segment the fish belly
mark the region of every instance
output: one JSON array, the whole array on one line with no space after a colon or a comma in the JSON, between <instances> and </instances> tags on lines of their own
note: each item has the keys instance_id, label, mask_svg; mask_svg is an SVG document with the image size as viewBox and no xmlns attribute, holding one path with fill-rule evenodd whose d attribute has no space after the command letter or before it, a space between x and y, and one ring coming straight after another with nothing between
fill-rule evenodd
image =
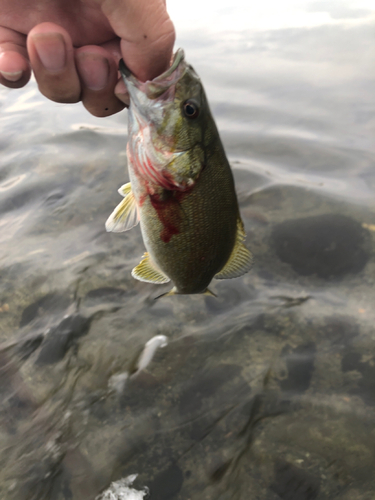
<instances>
[{"instance_id":1,"label":"fish belly","mask_svg":"<svg viewBox=\"0 0 375 500\"><path fill-rule=\"evenodd\" d=\"M178 292L189 294L203 292L207 287L216 273L222 269L228 260L234 245L236 236L236 224L238 213L238 207L232 179L230 173L227 184L221 188L217 185L208 186L213 182L206 183L202 178L190 193L171 192L161 200L149 195L145 200L141 210L141 229L146 248L155 264L172 280Z\"/></svg>"}]
</instances>

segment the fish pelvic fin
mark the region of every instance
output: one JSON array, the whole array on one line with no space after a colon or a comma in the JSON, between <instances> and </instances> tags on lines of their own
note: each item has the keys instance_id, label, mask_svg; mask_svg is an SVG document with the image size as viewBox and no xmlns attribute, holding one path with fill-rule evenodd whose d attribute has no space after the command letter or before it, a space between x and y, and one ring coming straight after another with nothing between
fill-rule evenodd
<instances>
[{"instance_id":1,"label":"fish pelvic fin","mask_svg":"<svg viewBox=\"0 0 375 500\"><path fill-rule=\"evenodd\" d=\"M170 280L162 271L155 266L151 260L147 251L143 256L143 257L140 263L133 269L131 274L134 278L144 282L157 284L161 284L168 283Z\"/></svg>"},{"instance_id":2,"label":"fish pelvic fin","mask_svg":"<svg viewBox=\"0 0 375 500\"><path fill-rule=\"evenodd\" d=\"M131 189L131 183L129 182L121 187L118 191L124 198L118 206L116 207L107 220L105 225L107 232L123 232L128 230L135 226L139 223L139 213L136 201L135 200L134 195Z\"/></svg>"},{"instance_id":3,"label":"fish pelvic fin","mask_svg":"<svg viewBox=\"0 0 375 500\"><path fill-rule=\"evenodd\" d=\"M220 272L215 275L215 279L229 279L238 277L248 272L251 268L253 264L253 257L251 252L246 247L243 242L245 240L246 236L242 220L238 216L237 223L237 229L235 245L227 262Z\"/></svg>"}]
</instances>

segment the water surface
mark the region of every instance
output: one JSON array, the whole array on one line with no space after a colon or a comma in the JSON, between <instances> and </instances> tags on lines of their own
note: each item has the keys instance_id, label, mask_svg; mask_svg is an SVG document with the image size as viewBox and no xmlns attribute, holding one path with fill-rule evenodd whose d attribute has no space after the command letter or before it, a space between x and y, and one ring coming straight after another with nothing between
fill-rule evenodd
<instances>
[{"instance_id":1,"label":"water surface","mask_svg":"<svg viewBox=\"0 0 375 500\"><path fill-rule=\"evenodd\" d=\"M375 498L375 381L375 273L374 14L365 2L288 2L282 11L269 1L252 13L218 3L210 21L193 6L182 15L175 0L170 6L179 34L178 43L203 80L234 173L241 211L255 263L253 271L239 279L214 282L213 289L219 298L178 296L155 301L154 297L169 289L135 281L130 274L144 250L139 228L123 234L106 234L103 223L120 200L116 189L129 179L126 167L127 111L106 119L92 118L81 106L50 103L39 94L35 82L18 91L0 89L0 339L0 492L4 500L93 500L113 482L137 473L134 488L149 487L151 500L329 500L369 500ZM166 336L168 345L158 348L146 369L136 372L146 342L158 335Z\"/></svg>"}]
</instances>

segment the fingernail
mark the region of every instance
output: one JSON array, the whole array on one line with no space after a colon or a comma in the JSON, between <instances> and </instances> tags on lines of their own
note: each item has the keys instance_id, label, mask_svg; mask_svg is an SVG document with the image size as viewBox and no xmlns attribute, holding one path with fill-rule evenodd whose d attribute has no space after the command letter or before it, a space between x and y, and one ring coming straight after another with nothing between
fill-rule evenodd
<instances>
[{"instance_id":1,"label":"fingernail","mask_svg":"<svg viewBox=\"0 0 375 500\"><path fill-rule=\"evenodd\" d=\"M87 52L80 52L77 56L78 61L77 68L84 85L88 88L95 91L102 90L107 85L109 77L109 61L104 57L99 54L94 54Z\"/></svg>"},{"instance_id":2,"label":"fingernail","mask_svg":"<svg viewBox=\"0 0 375 500\"><path fill-rule=\"evenodd\" d=\"M66 51L64 39L62 35L58 33L40 33L32 36L36 51L43 66L50 71L58 71L64 69L66 62Z\"/></svg>"},{"instance_id":3,"label":"fingernail","mask_svg":"<svg viewBox=\"0 0 375 500\"><path fill-rule=\"evenodd\" d=\"M12 72L10 72L0 71L0 73L5 79L9 81L14 82L18 81L21 77L23 73L22 71Z\"/></svg>"}]
</instances>

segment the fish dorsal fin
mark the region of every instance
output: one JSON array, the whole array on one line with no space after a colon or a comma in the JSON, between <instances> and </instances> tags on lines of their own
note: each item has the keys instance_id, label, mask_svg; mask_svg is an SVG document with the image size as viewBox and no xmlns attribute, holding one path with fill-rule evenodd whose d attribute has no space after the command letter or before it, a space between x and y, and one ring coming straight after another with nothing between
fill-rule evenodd
<instances>
[{"instance_id":1,"label":"fish dorsal fin","mask_svg":"<svg viewBox=\"0 0 375 500\"><path fill-rule=\"evenodd\" d=\"M240 217L237 218L237 231L235 244L229 259L221 271L215 275L215 279L226 279L238 277L246 273L251 269L253 262L253 258L251 253L245 246L243 242L246 236L244 229L243 223Z\"/></svg>"},{"instance_id":2,"label":"fish dorsal fin","mask_svg":"<svg viewBox=\"0 0 375 500\"><path fill-rule=\"evenodd\" d=\"M120 188L119 192L124 198L118 206L116 207L107 220L105 225L107 232L123 232L128 230L137 225L139 221L139 214L138 209L131 187L131 183L127 183Z\"/></svg>"},{"instance_id":3,"label":"fish dorsal fin","mask_svg":"<svg viewBox=\"0 0 375 500\"><path fill-rule=\"evenodd\" d=\"M171 280L159 270L151 261L148 253L146 252L143 257L140 263L133 269L131 274L134 278L144 282L159 284L167 283Z\"/></svg>"}]
</instances>

